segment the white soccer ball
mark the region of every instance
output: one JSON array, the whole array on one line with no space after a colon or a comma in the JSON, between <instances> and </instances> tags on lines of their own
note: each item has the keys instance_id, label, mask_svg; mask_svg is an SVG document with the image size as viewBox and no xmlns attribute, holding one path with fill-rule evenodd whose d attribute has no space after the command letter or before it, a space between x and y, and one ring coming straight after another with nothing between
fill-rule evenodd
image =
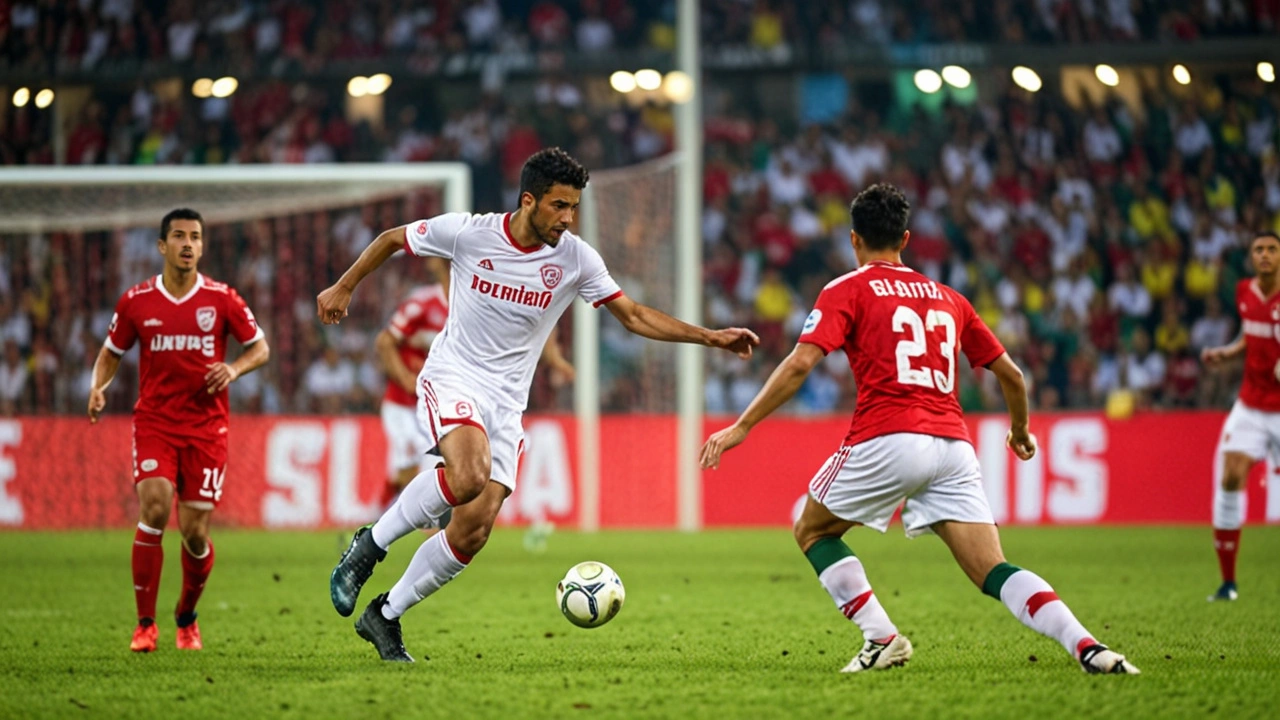
<instances>
[{"instance_id":1,"label":"white soccer ball","mask_svg":"<svg viewBox=\"0 0 1280 720\"><path fill-rule=\"evenodd\" d=\"M556 590L557 605L566 618L577 627L590 628L602 626L618 614L625 600L625 589L617 574L608 566L600 562L588 561L573 566L558 584Z\"/></svg>"}]
</instances>

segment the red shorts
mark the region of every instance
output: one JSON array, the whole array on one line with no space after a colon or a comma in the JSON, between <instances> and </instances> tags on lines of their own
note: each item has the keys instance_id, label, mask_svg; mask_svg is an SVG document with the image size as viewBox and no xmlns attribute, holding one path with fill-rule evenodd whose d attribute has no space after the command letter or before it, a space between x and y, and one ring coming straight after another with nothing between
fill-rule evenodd
<instances>
[{"instance_id":1,"label":"red shorts","mask_svg":"<svg viewBox=\"0 0 1280 720\"><path fill-rule=\"evenodd\" d=\"M165 433L157 429L135 424L133 428L133 471L135 483L152 478L164 478L174 485L180 502L196 507L214 509L221 499L228 455L227 434L213 437L191 437Z\"/></svg>"}]
</instances>

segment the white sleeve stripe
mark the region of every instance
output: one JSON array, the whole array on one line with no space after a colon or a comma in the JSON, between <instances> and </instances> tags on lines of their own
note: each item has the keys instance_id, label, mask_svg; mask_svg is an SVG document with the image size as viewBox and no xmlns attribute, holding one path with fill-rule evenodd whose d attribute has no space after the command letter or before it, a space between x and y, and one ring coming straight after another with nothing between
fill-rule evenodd
<instances>
[{"instance_id":1,"label":"white sleeve stripe","mask_svg":"<svg viewBox=\"0 0 1280 720\"><path fill-rule=\"evenodd\" d=\"M264 333L260 326L258 327L255 335L251 338L241 343L244 347L252 344L264 338Z\"/></svg>"},{"instance_id":2,"label":"white sleeve stripe","mask_svg":"<svg viewBox=\"0 0 1280 720\"><path fill-rule=\"evenodd\" d=\"M126 351L119 348L113 343L110 337L107 337L104 344L107 349L119 356L123 356Z\"/></svg>"}]
</instances>

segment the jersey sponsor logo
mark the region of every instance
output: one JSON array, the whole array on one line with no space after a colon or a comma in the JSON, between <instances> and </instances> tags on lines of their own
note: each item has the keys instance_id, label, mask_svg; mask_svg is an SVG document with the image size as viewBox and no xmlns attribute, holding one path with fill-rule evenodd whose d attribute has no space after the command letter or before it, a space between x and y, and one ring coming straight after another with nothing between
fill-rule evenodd
<instances>
[{"instance_id":1,"label":"jersey sponsor logo","mask_svg":"<svg viewBox=\"0 0 1280 720\"><path fill-rule=\"evenodd\" d=\"M1276 324L1247 319L1242 322L1242 330L1244 335L1252 337L1280 340L1280 324Z\"/></svg>"},{"instance_id":2,"label":"jersey sponsor logo","mask_svg":"<svg viewBox=\"0 0 1280 720\"><path fill-rule=\"evenodd\" d=\"M943 295L936 284L931 281L924 282L920 281L905 282L901 280L892 281L875 279L870 280L868 284L877 297L894 297L920 299L931 299L940 300L944 299Z\"/></svg>"},{"instance_id":3,"label":"jersey sponsor logo","mask_svg":"<svg viewBox=\"0 0 1280 720\"><path fill-rule=\"evenodd\" d=\"M540 273L545 286L549 289L555 289L560 283L563 278L563 270L559 266L551 264L546 264L540 269Z\"/></svg>"},{"instance_id":4,"label":"jersey sponsor logo","mask_svg":"<svg viewBox=\"0 0 1280 720\"><path fill-rule=\"evenodd\" d=\"M479 263L479 267L486 270L493 271L494 267L492 261L486 258L487 259L482 259Z\"/></svg>"},{"instance_id":5,"label":"jersey sponsor logo","mask_svg":"<svg viewBox=\"0 0 1280 720\"><path fill-rule=\"evenodd\" d=\"M155 318L149 318L143 322L143 327L158 327L163 325L163 321L159 319Z\"/></svg>"},{"instance_id":6,"label":"jersey sponsor logo","mask_svg":"<svg viewBox=\"0 0 1280 720\"><path fill-rule=\"evenodd\" d=\"M156 335L151 338L150 348L151 352L164 352L199 351L207 357L213 358L216 353L216 341L213 335Z\"/></svg>"},{"instance_id":7,"label":"jersey sponsor logo","mask_svg":"<svg viewBox=\"0 0 1280 720\"><path fill-rule=\"evenodd\" d=\"M158 461L154 459L145 459L140 464L140 469L145 472L150 472L156 470L158 466Z\"/></svg>"},{"instance_id":8,"label":"jersey sponsor logo","mask_svg":"<svg viewBox=\"0 0 1280 720\"><path fill-rule=\"evenodd\" d=\"M803 325L801 334L807 334L814 331L822 318L822 312L818 309L813 309L806 319Z\"/></svg>"},{"instance_id":9,"label":"jersey sponsor logo","mask_svg":"<svg viewBox=\"0 0 1280 720\"><path fill-rule=\"evenodd\" d=\"M522 285L518 287L482 279L477 275L473 275L470 287L473 291L504 301L527 306L537 307L545 310L549 307L553 294L549 291L541 291L532 290Z\"/></svg>"},{"instance_id":10,"label":"jersey sponsor logo","mask_svg":"<svg viewBox=\"0 0 1280 720\"><path fill-rule=\"evenodd\" d=\"M209 306L196 309L196 319L200 330L207 333L212 331L216 320L216 308Z\"/></svg>"}]
</instances>

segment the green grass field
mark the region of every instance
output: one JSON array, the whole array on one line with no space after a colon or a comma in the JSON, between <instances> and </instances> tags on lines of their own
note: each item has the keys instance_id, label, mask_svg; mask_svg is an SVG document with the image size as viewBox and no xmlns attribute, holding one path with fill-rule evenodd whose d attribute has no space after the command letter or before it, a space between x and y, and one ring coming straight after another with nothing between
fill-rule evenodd
<instances>
[{"instance_id":1,"label":"green grass field","mask_svg":"<svg viewBox=\"0 0 1280 720\"><path fill-rule=\"evenodd\" d=\"M970 587L936 538L905 540L896 527L887 537L857 529L847 539L866 564L883 604L917 649L907 668L849 676L837 672L860 646L858 630L840 615L785 531L554 534L545 554L528 554L517 531L498 531L471 570L405 616L406 646L420 661L412 666L385 663L328 604L327 576L347 538L336 533L217 531L217 564L199 611L206 650L181 654L173 648L173 620L162 617L160 651L146 656L128 652L134 608L128 561L131 532L0 533L0 717L297 717L304 718L511 717L853 717L1070 717L1276 716L1280 693L1280 527L1246 529L1240 571L1243 599L1233 604L1205 603L1217 576L1207 528L1010 529L1003 533L1008 556L1046 577L1092 631L1143 668L1141 677L1086 676L1058 645L1021 627L1002 606ZM627 604L616 620L601 629L580 630L560 617L553 599L555 582L570 565L585 558L606 561L618 571L628 590ZM417 545L413 537L401 540L367 586L360 605L395 581ZM172 608L180 581L176 533L169 532L160 607Z\"/></svg>"}]
</instances>

